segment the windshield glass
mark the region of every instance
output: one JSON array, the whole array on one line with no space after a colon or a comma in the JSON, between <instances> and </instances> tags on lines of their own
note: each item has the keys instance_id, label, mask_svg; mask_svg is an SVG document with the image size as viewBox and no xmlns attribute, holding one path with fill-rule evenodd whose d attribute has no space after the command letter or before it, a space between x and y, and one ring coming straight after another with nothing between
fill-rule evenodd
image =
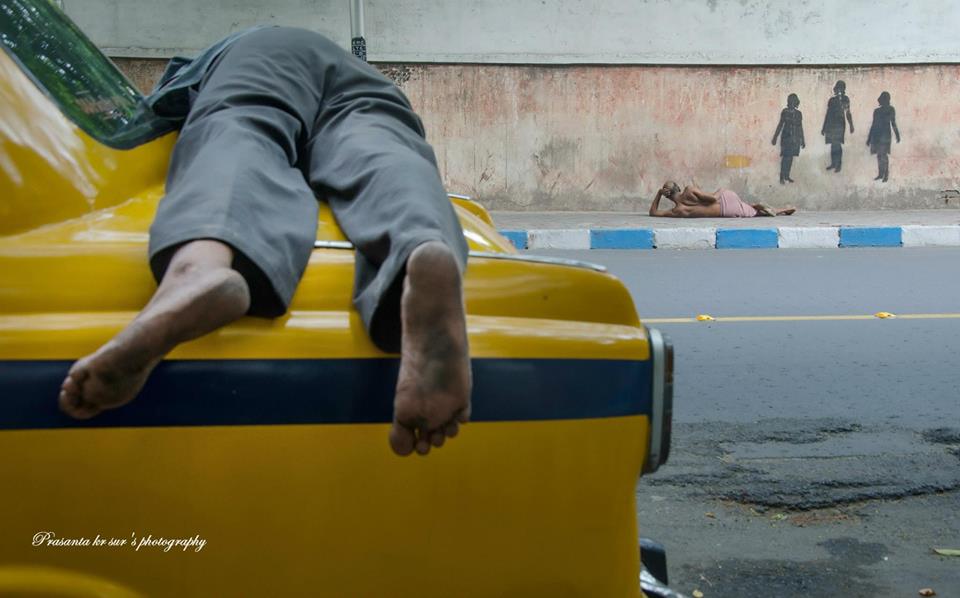
<instances>
[{"instance_id":1,"label":"windshield glass","mask_svg":"<svg viewBox=\"0 0 960 598\"><path fill-rule=\"evenodd\" d=\"M119 71L54 4L46 0L0 0L0 44L20 63L41 89L56 101L63 112L83 130L102 143L117 148L132 147L173 129L172 125L153 115L146 106L141 95Z\"/></svg>"}]
</instances>

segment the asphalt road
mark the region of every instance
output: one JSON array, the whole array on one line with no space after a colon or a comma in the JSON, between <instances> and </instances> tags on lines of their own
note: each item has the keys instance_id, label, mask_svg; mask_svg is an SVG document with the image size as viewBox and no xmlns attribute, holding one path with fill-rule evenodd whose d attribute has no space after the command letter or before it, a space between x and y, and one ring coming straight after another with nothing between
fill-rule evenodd
<instances>
[{"instance_id":1,"label":"asphalt road","mask_svg":"<svg viewBox=\"0 0 960 598\"><path fill-rule=\"evenodd\" d=\"M891 249L655 251L536 251L603 264L629 287L641 317L668 334L676 345L675 434L670 463L638 484L637 507L641 534L666 544L673 588L688 594L698 589L707 598L732 596L817 597L821 596L874 597L916 596L920 588L933 588L940 597L960 597L960 558L937 556L931 549L960 547L960 248ZM729 316L767 317L761 320L722 321ZM688 321L700 313L715 317L715 321ZM869 317L879 312L896 313L895 319Z\"/></svg>"}]
</instances>

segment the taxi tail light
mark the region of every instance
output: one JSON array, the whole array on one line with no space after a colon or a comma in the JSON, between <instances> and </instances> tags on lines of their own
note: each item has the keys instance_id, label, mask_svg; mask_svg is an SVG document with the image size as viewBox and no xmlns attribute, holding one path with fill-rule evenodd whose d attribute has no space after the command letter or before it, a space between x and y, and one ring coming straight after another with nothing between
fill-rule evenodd
<instances>
[{"instance_id":1,"label":"taxi tail light","mask_svg":"<svg viewBox=\"0 0 960 598\"><path fill-rule=\"evenodd\" d=\"M656 329L647 328L650 346L652 375L650 429L647 457L642 472L646 474L655 472L662 464L666 463L669 456L672 432L674 350L671 340Z\"/></svg>"}]
</instances>

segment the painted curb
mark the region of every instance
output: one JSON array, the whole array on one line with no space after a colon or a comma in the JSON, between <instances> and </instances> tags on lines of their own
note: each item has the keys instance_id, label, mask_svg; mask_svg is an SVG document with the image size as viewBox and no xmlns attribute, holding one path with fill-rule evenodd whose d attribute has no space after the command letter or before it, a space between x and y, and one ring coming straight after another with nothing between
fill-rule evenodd
<instances>
[{"instance_id":1,"label":"painted curb","mask_svg":"<svg viewBox=\"0 0 960 598\"><path fill-rule=\"evenodd\" d=\"M717 229L715 245L717 249L729 249L778 248L778 234L777 229L772 228L768 229L741 229Z\"/></svg>"},{"instance_id":2,"label":"painted curb","mask_svg":"<svg viewBox=\"0 0 960 598\"><path fill-rule=\"evenodd\" d=\"M650 229L592 229L590 233L590 249L654 249L654 231Z\"/></svg>"},{"instance_id":3,"label":"painted curb","mask_svg":"<svg viewBox=\"0 0 960 598\"><path fill-rule=\"evenodd\" d=\"M656 248L702 249L714 248L716 241L716 228L670 228L668 229L654 229L654 243Z\"/></svg>"},{"instance_id":4,"label":"painted curb","mask_svg":"<svg viewBox=\"0 0 960 598\"><path fill-rule=\"evenodd\" d=\"M960 226L930 226L908 225L902 227L902 239L904 247L952 246L960 246Z\"/></svg>"},{"instance_id":5,"label":"painted curb","mask_svg":"<svg viewBox=\"0 0 960 598\"><path fill-rule=\"evenodd\" d=\"M780 227L778 231L778 248L839 248L839 227Z\"/></svg>"},{"instance_id":6,"label":"painted curb","mask_svg":"<svg viewBox=\"0 0 960 598\"><path fill-rule=\"evenodd\" d=\"M534 230L528 231L527 247L531 249L590 249L590 233L589 229L552 229L548 230Z\"/></svg>"},{"instance_id":7,"label":"painted curb","mask_svg":"<svg viewBox=\"0 0 960 598\"><path fill-rule=\"evenodd\" d=\"M507 238L514 246L516 248L522 250L527 248L528 240L528 235L527 231L521 230L499 230L500 234Z\"/></svg>"},{"instance_id":8,"label":"painted curb","mask_svg":"<svg viewBox=\"0 0 960 598\"><path fill-rule=\"evenodd\" d=\"M667 249L735 249L871 247L960 247L960 225L929 226L919 225L906 225L895 227L866 227L844 226L762 228L705 228L619 229L559 229L503 230L499 231L518 249Z\"/></svg>"},{"instance_id":9,"label":"painted curb","mask_svg":"<svg viewBox=\"0 0 960 598\"><path fill-rule=\"evenodd\" d=\"M841 226L839 236L839 247L897 247L902 246L902 232L900 227L851 227Z\"/></svg>"}]
</instances>

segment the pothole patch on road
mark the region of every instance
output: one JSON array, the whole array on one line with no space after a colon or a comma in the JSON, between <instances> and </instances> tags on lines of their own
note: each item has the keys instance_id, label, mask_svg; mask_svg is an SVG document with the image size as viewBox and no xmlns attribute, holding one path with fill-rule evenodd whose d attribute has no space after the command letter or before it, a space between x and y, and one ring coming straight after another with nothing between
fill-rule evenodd
<instances>
[{"instance_id":1,"label":"pothole patch on road","mask_svg":"<svg viewBox=\"0 0 960 598\"><path fill-rule=\"evenodd\" d=\"M721 423L680 424L675 427L675 444L670 465L651 477L644 479L644 484L672 486L696 496L732 501L746 505L800 511L833 507L876 500L887 500L960 490L960 469L956 465L960 431L950 428L929 430L919 435L910 430L893 427L867 427L856 423L831 419L807 420L771 419L749 424Z\"/></svg>"}]
</instances>

